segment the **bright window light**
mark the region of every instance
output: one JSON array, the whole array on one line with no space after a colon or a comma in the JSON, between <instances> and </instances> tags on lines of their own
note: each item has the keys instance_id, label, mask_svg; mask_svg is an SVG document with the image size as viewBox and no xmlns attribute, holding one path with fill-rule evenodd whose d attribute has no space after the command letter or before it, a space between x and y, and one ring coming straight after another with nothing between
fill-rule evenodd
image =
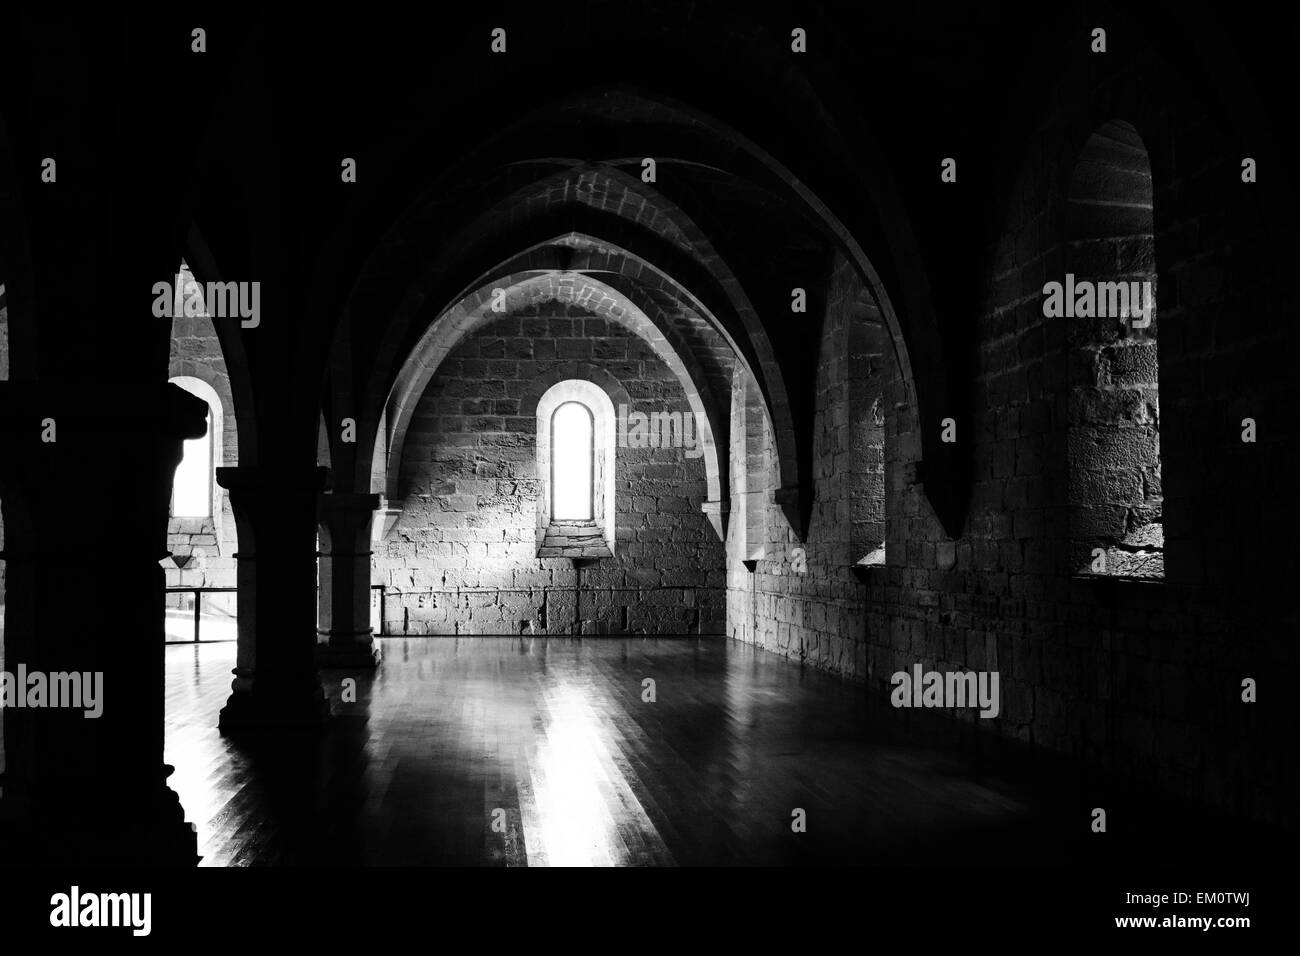
<instances>
[{"instance_id":1,"label":"bright window light","mask_svg":"<svg viewBox=\"0 0 1300 956\"><path fill-rule=\"evenodd\" d=\"M552 417L551 455L552 459L552 519L557 520L593 520L593 418L591 413L582 403L566 402L558 407Z\"/></svg>"},{"instance_id":2,"label":"bright window light","mask_svg":"<svg viewBox=\"0 0 1300 956\"><path fill-rule=\"evenodd\" d=\"M199 438L183 441L183 458L176 471L173 485L172 516L177 517L211 517L211 483L213 472L211 454L213 424L211 410L209 410L206 434Z\"/></svg>"}]
</instances>

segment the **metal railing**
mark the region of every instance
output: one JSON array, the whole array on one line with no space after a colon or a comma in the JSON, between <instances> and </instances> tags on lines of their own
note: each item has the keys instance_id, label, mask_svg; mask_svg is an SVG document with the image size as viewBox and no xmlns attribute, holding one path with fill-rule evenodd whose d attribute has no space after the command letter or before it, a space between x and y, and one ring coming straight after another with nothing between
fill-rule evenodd
<instances>
[{"instance_id":1,"label":"metal railing","mask_svg":"<svg viewBox=\"0 0 1300 956\"><path fill-rule=\"evenodd\" d=\"M164 588L167 594L193 594L193 638L189 640L166 640L167 644L187 644L228 642L237 639L233 636L206 640L202 638L203 606L203 595L210 593L237 593L238 589L234 587L200 586L173 586ZM376 635L382 634L385 626L384 603L385 584L370 585L371 599L371 624ZM177 608L167 607L165 611L189 611L189 608ZM234 614L228 614L229 619L234 622ZM379 592L377 602L374 597L375 592Z\"/></svg>"},{"instance_id":2,"label":"metal railing","mask_svg":"<svg viewBox=\"0 0 1300 956\"><path fill-rule=\"evenodd\" d=\"M167 594L178 593L188 593L193 595L193 612L194 636L190 641L166 640L170 644L193 643L217 643L235 639L231 637L209 640L202 640L201 632L203 600L202 595L206 593L237 593L236 587L190 586L165 587ZM183 608L173 608L167 607L167 611L184 611L189 609Z\"/></svg>"},{"instance_id":3,"label":"metal railing","mask_svg":"<svg viewBox=\"0 0 1300 956\"><path fill-rule=\"evenodd\" d=\"M385 614L385 599L386 586L382 584L370 585L371 599L371 625L373 634L377 637L383 635L386 623ZM379 592L377 606L374 598L376 590Z\"/></svg>"}]
</instances>

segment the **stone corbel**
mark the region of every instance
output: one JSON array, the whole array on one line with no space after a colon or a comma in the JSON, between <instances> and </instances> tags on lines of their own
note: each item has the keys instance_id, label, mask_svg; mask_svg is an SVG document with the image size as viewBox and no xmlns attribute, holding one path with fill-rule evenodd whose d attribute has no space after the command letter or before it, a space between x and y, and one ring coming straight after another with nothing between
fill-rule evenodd
<instances>
[{"instance_id":1,"label":"stone corbel","mask_svg":"<svg viewBox=\"0 0 1300 956\"><path fill-rule=\"evenodd\" d=\"M718 537L722 542L726 542L731 506L729 501L705 501L701 506L701 510L705 514Z\"/></svg>"}]
</instances>

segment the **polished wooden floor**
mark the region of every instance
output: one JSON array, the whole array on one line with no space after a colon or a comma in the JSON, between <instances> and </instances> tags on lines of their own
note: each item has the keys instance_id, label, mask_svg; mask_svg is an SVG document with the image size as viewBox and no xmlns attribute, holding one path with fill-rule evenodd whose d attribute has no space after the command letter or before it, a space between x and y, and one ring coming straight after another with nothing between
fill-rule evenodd
<instances>
[{"instance_id":1,"label":"polished wooden floor","mask_svg":"<svg viewBox=\"0 0 1300 956\"><path fill-rule=\"evenodd\" d=\"M954 832L979 842L1033 819L1024 797L1009 787L963 775L956 757L919 748L872 742L866 731L862 689L724 639L441 638L384 640L385 659L377 673L325 672L335 718L324 736L271 735L253 742L223 738L214 725L227 695L234 649L230 644L168 648L167 760L177 768L171 781L198 832L203 865L317 864L626 865L899 862ZM358 681L355 704L340 699L345 676ZM655 702L644 701L643 679L655 680ZM792 827L796 808L806 812L806 833Z\"/></svg>"},{"instance_id":2,"label":"polished wooden floor","mask_svg":"<svg viewBox=\"0 0 1300 956\"><path fill-rule=\"evenodd\" d=\"M167 760L177 768L171 781L198 833L202 865L603 865L996 864L1057 865L1089 860L1086 799L995 775L974 763L961 740L974 740L969 729L942 745L920 741L868 707L863 688L722 638L639 639L605 638L386 638L384 662L376 672L325 672L335 718L325 734L271 734L235 741L217 733L217 715L228 694L233 644L167 648ZM343 678L356 679L356 702L341 700ZM643 679L655 680L655 702L643 701ZM796 808L806 814L806 833L791 827Z\"/></svg>"}]
</instances>

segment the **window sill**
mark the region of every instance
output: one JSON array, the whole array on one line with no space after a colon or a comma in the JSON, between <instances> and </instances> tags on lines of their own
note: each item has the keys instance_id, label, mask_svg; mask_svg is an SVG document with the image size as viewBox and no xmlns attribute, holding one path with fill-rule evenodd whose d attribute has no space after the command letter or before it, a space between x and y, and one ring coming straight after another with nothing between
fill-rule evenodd
<instances>
[{"instance_id":1,"label":"window sill","mask_svg":"<svg viewBox=\"0 0 1300 956\"><path fill-rule=\"evenodd\" d=\"M1154 584L1164 583L1165 575L1113 574L1078 572L1072 575L1073 579L1082 581L1095 582L1149 583Z\"/></svg>"},{"instance_id":2,"label":"window sill","mask_svg":"<svg viewBox=\"0 0 1300 956\"><path fill-rule=\"evenodd\" d=\"M538 558L569 558L590 560L613 557L612 549L601 528L594 522L553 522L548 525L537 554Z\"/></svg>"},{"instance_id":3,"label":"window sill","mask_svg":"<svg viewBox=\"0 0 1300 956\"><path fill-rule=\"evenodd\" d=\"M191 535L216 534L215 520L210 516L204 517L169 517L168 528L168 535Z\"/></svg>"}]
</instances>

